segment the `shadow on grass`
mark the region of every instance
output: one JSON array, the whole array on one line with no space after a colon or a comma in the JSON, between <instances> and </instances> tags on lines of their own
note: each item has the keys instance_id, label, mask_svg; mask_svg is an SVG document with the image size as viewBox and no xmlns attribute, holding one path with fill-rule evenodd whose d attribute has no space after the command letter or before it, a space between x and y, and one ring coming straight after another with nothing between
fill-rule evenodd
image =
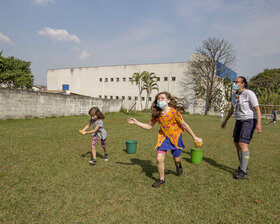
<instances>
[{"instance_id":1,"label":"shadow on grass","mask_svg":"<svg viewBox=\"0 0 280 224\"><path fill-rule=\"evenodd\" d=\"M152 164L151 160L143 160L136 158L131 158L131 163L116 162L117 164L126 165L137 165L141 167L142 168L142 172L144 172L146 176L152 179L153 180L157 180L158 178L153 177L154 172L155 173L158 173L157 168L156 166L152 165ZM165 170L165 175L171 174L176 175L178 174L175 171L171 170Z\"/></svg>"},{"instance_id":2,"label":"shadow on grass","mask_svg":"<svg viewBox=\"0 0 280 224\"><path fill-rule=\"evenodd\" d=\"M213 166L222 170L224 170L232 174L236 173L235 172L235 169L232 168L221 164L219 164L214 160L210 158L203 156L203 161L204 161ZM191 159L189 158L182 158L185 160L189 162L190 163L191 163ZM191 156L191 152L182 151L184 152L182 153L185 153L189 155L190 156Z\"/></svg>"},{"instance_id":3,"label":"shadow on grass","mask_svg":"<svg viewBox=\"0 0 280 224\"><path fill-rule=\"evenodd\" d=\"M89 151L83 154L81 154L81 157L91 157L91 151ZM98 152L96 152L96 157L100 158L104 158L105 157Z\"/></svg>"}]
</instances>

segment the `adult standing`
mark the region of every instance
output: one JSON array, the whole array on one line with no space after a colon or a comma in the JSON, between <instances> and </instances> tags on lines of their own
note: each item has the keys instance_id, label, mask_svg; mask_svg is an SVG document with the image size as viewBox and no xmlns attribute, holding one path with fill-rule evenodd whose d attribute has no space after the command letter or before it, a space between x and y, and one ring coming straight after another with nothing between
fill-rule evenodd
<instances>
[{"instance_id":1,"label":"adult standing","mask_svg":"<svg viewBox=\"0 0 280 224\"><path fill-rule=\"evenodd\" d=\"M262 132L261 119L261 113L258 101L256 96L254 92L250 90L246 89L248 85L245 77L238 76L235 80L232 86L235 91L232 96L232 106L227 115L224 121L220 127L225 128L228 120L232 115L234 113L236 121L235 126L233 133L234 142L236 147L240 165L234 177L236 179L243 179L248 178L248 172L249 150L249 144L253 136L255 128L258 134Z\"/></svg>"}]
</instances>

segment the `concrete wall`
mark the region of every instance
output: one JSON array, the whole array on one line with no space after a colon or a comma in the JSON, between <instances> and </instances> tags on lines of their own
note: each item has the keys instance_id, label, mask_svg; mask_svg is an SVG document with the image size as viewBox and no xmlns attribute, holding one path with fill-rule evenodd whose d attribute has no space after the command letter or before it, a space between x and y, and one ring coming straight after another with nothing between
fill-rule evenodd
<instances>
[{"instance_id":1,"label":"concrete wall","mask_svg":"<svg viewBox=\"0 0 280 224\"><path fill-rule=\"evenodd\" d=\"M116 112L120 110L122 104L122 100L115 100L94 98L85 96L67 95L51 93L46 93L29 91L25 90L20 90L0 89L0 119L6 119L11 118L15 119L20 118L45 117L52 116L58 116L81 115L87 115L88 111L91 107L95 106L99 107L102 112Z\"/></svg>"}]
</instances>

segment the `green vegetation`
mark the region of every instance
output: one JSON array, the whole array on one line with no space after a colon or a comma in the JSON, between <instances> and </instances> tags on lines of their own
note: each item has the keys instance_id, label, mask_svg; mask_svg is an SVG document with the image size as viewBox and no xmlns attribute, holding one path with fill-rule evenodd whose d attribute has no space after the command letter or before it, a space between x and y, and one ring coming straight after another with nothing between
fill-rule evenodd
<instances>
[{"instance_id":1,"label":"green vegetation","mask_svg":"<svg viewBox=\"0 0 280 224\"><path fill-rule=\"evenodd\" d=\"M192 115L183 114L184 118L198 136L204 138L204 158L201 165L190 164L190 148L194 146L190 136L185 132L183 136L186 147L182 154L183 176L177 177L171 154L167 154L166 163L166 184L157 190L150 186L158 177L156 165L156 154L153 150L157 138L158 125L149 132L126 123L128 115L120 113L106 114L105 125L108 135L109 162L104 162L103 153L99 143L97 149L97 166L89 165L91 136L82 136L77 131L88 122L89 117L80 116L38 119L12 120L0 121L0 223L279 223L279 170L280 166L279 135L280 125L276 128L263 124L263 134L254 136L251 146L250 172L248 180L236 180L232 178L232 174L238 165L237 158L231 136L234 123L233 117L228 123L228 127L223 131L220 127L219 117ZM125 140L138 140L137 154L132 155L125 152ZM138 113L137 119L144 122L149 122L150 114Z\"/></svg>"},{"instance_id":2,"label":"green vegetation","mask_svg":"<svg viewBox=\"0 0 280 224\"><path fill-rule=\"evenodd\" d=\"M2 50L0 53L0 83L9 88L32 88L34 80L34 78L32 74L31 75L31 70L30 68L31 62L27 62L13 57L8 57L6 58L2 56Z\"/></svg>"},{"instance_id":3,"label":"green vegetation","mask_svg":"<svg viewBox=\"0 0 280 224\"><path fill-rule=\"evenodd\" d=\"M132 85L135 81L135 83L138 87L141 110L143 110L142 103L142 97L141 95L144 90L146 91L146 98L144 111L145 110L148 108L149 99L153 90L157 90L158 91L157 77L153 72L143 71L142 73L138 72L133 74L131 79Z\"/></svg>"},{"instance_id":4,"label":"green vegetation","mask_svg":"<svg viewBox=\"0 0 280 224\"><path fill-rule=\"evenodd\" d=\"M274 69L266 69L262 72L254 76L250 79L249 85L249 89L250 89L256 93L258 95L260 94L259 91L268 91L264 89L273 89L273 90L276 94L280 88L280 68L276 68Z\"/></svg>"}]
</instances>

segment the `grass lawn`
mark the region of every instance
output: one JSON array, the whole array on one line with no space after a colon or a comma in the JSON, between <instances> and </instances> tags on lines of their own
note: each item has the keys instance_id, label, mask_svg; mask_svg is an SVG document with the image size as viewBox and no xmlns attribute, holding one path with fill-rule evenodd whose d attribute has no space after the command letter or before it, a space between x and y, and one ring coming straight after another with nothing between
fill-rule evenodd
<instances>
[{"instance_id":1,"label":"grass lawn","mask_svg":"<svg viewBox=\"0 0 280 224\"><path fill-rule=\"evenodd\" d=\"M280 124L276 127L265 125L269 122L263 119L263 133L259 135L255 134L250 146L249 179L245 180L236 180L232 178L233 171L238 167L236 151L232 142L233 118L229 121L226 130L220 128L221 123L218 117L193 115L183 115L184 119L198 136L203 138L204 159L200 165L190 163L190 149L194 145L189 135L185 132L182 137L186 147L182 154L183 176L177 176L171 154L168 153L165 161L166 181L165 185L157 189L151 187L152 183L158 178L156 163L156 153L153 149L156 143L158 124L151 130L147 131L126 123L127 115L120 113L108 113L104 121L108 136L109 161L105 162L103 158L103 151L99 141L97 149L97 166L89 165L91 135L82 136L77 131L87 124L89 117L84 116L0 121L0 223L169 223L279 223L280 205L280 180ZM125 140L138 140L137 154L128 154L125 149ZM143 122L149 122L150 114L136 114L135 118Z\"/></svg>"}]
</instances>

